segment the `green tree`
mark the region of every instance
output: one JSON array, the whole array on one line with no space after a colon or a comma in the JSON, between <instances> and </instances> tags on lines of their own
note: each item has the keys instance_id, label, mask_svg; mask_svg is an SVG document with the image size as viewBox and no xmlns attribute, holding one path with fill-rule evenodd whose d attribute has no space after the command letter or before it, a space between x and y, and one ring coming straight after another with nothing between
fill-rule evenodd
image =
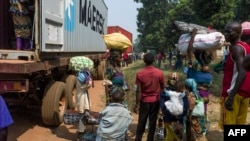
<instances>
[{"instance_id":1,"label":"green tree","mask_svg":"<svg viewBox=\"0 0 250 141\"><path fill-rule=\"evenodd\" d=\"M138 9L137 21L137 25L139 34L140 41L141 46L145 48L142 49L145 51L147 47L155 47L159 50L157 51L162 51L167 50L169 46L173 47L176 42L177 41L172 41L171 37L178 37L172 32L172 28L174 16L175 17L179 17L179 19L188 18L189 20L193 19L186 13L188 12L184 10L186 9L190 10L191 9L184 5L186 5L188 0L182 0L181 2L172 0L173 1L161 0L153 0L155 1L147 0L135 0L135 2L141 2L143 5L143 7ZM174 7L175 9L177 5L179 11L172 10ZM180 8L182 7L186 7L184 9ZM181 14L178 13L180 10ZM180 7L179 3L181 3Z\"/></svg>"},{"instance_id":2,"label":"green tree","mask_svg":"<svg viewBox=\"0 0 250 141\"><path fill-rule=\"evenodd\" d=\"M149 0L140 0L142 1L137 0L136 2L141 2L143 5L143 7L138 9L137 21L138 33L139 31L140 45L145 48L143 50L145 51L147 47L156 47L160 49L164 47L165 41L165 40L164 36L162 36L164 32L164 18L163 20L164 14L164 8L165 10L164 3L166 3L162 0L153 0L155 1Z\"/></svg>"},{"instance_id":3,"label":"green tree","mask_svg":"<svg viewBox=\"0 0 250 141\"><path fill-rule=\"evenodd\" d=\"M211 26L218 31L222 31L227 23L233 21L237 21L242 22L250 19L250 0L209 0L211 1L203 0L133 0L138 3L142 3L143 7L138 9L137 21L137 25L139 34L138 38L140 39L139 47L146 51L147 47L157 47L158 50L167 50L174 47L174 44L178 43L178 40L182 32L177 32L172 23L176 20L192 23L204 26Z\"/></svg>"},{"instance_id":4,"label":"green tree","mask_svg":"<svg viewBox=\"0 0 250 141\"><path fill-rule=\"evenodd\" d=\"M223 30L225 25L230 21L233 21L235 17L234 12L234 10L236 6L236 1L238 0L210 0L209 2L206 0L191 0L193 1L193 5L192 7L195 12L195 14L197 17L197 23L203 25L207 26L209 25L218 30Z\"/></svg>"},{"instance_id":5,"label":"green tree","mask_svg":"<svg viewBox=\"0 0 250 141\"><path fill-rule=\"evenodd\" d=\"M166 8L167 9L166 14L166 22L165 20L166 25L165 34L164 33L166 40L166 45L167 49L172 48L174 48L176 43L178 43L179 36L183 33L179 31L173 26L173 22L176 20L183 21L190 23L194 22L196 19L194 12L191 8L191 4L190 4L189 0L181 0L177 3L169 3Z\"/></svg>"},{"instance_id":6,"label":"green tree","mask_svg":"<svg viewBox=\"0 0 250 141\"><path fill-rule=\"evenodd\" d=\"M248 21L250 20L250 7L249 9L250 5L250 0L238 0L236 4L237 5L235 9L235 15L236 19L235 17L236 20L241 22Z\"/></svg>"}]
</instances>

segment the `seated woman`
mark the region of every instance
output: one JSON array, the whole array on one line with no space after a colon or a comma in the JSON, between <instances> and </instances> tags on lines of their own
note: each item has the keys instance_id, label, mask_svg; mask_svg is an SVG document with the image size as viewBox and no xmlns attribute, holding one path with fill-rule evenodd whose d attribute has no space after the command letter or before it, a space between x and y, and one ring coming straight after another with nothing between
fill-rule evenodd
<instances>
[{"instance_id":1,"label":"seated woman","mask_svg":"<svg viewBox=\"0 0 250 141\"><path fill-rule=\"evenodd\" d=\"M188 111L188 108L189 106L187 97L184 91L185 90L185 86L183 81L176 81L172 88L172 90L165 90L167 91L161 93L160 98L160 106L163 114L163 118L165 125L165 132L168 134L164 136L164 141L182 140L184 131L184 127L183 123Z\"/></svg>"},{"instance_id":2,"label":"seated woman","mask_svg":"<svg viewBox=\"0 0 250 141\"><path fill-rule=\"evenodd\" d=\"M132 123L133 119L131 112L128 109L122 102L124 100L125 92L119 87L114 87L111 91L111 96L112 102L108 104L104 110L100 113L100 120L99 125L97 130L97 134L96 141L108 141L112 140L121 141L126 141L126 136L128 128L128 126Z\"/></svg>"}]
</instances>

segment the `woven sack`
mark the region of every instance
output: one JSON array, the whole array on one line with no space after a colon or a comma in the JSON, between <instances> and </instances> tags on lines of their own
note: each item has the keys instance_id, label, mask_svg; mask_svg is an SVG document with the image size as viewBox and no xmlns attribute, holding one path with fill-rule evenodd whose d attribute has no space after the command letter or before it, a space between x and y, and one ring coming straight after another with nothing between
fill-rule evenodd
<instances>
[{"instance_id":1,"label":"woven sack","mask_svg":"<svg viewBox=\"0 0 250 141\"><path fill-rule=\"evenodd\" d=\"M103 35L103 38L108 49L112 49L125 50L130 46L132 45L131 41L124 35L120 33L113 33L109 34Z\"/></svg>"},{"instance_id":2,"label":"woven sack","mask_svg":"<svg viewBox=\"0 0 250 141\"><path fill-rule=\"evenodd\" d=\"M88 68L90 69L88 70L92 70L94 65L93 61L89 58L84 56L77 56L70 58L70 62L69 65L70 69L71 69L75 71L81 71L82 69L87 67Z\"/></svg>"}]
</instances>

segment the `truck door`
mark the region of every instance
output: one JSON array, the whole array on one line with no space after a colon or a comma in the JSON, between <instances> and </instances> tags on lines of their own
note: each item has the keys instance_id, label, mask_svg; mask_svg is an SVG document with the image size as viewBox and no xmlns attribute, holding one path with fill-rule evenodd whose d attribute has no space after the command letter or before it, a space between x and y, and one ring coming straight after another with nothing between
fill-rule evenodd
<instances>
[{"instance_id":1,"label":"truck door","mask_svg":"<svg viewBox=\"0 0 250 141\"><path fill-rule=\"evenodd\" d=\"M40 0L41 9L40 14L41 12L41 29L40 33L41 37L40 41L41 45L41 52L60 52L64 50L63 41L64 43L64 29L63 31L64 23L64 0Z\"/></svg>"}]
</instances>

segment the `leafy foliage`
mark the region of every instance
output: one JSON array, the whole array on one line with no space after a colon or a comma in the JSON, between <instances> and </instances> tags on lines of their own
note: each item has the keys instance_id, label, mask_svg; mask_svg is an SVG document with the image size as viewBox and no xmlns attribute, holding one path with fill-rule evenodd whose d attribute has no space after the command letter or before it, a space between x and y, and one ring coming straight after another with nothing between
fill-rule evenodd
<instances>
[{"instance_id":1,"label":"leafy foliage","mask_svg":"<svg viewBox=\"0 0 250 141\"><path fill-rule=\"evenodd\" d=\"M142 3L143 7L138 9L137 21L137 25L139 34L138 38L139 38L138 48L141 48L141 50L146 51L148 47L155 47L159 51L166 51L171 48L174 48L174 46L178 41L178 39L182 33L177 31L176 30L173 25L173 21L177 20L209 27L211 27L219 31L222 31L227 23L233 21L237 21L242 22L250 19L250 2L247 3L248 0L210 0L209 2L206 0L133 0L138 3Z\"/></svg>"}]
</instances>

